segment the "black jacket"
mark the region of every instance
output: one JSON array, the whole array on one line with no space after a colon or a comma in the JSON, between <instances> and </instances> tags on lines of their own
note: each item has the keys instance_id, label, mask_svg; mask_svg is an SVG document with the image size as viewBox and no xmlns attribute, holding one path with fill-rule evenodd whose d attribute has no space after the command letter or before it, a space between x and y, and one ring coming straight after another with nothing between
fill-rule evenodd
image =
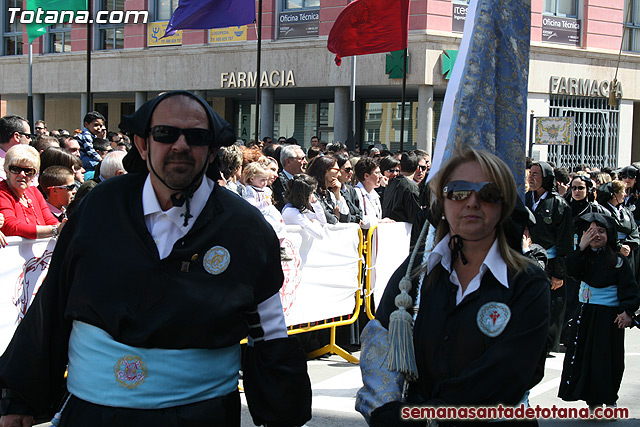
<instances>
[{"instance_id":1,"label":"black jacket","mask_svg":"<svg viewBox=\"0 0 640 427\"><path fill-rule=\"evenodd\" d=\"M382 214L383 218L387 217L395 221L413 223L414 219L421 208L419 200L419 189L417 184L410 179L402 175L392 179L389 183L384 192L384 197L382 201Z\"/></svg>"},{"instance_id":2,"label":"black jacket","mask_svg":"<svg viewBox=\"0 0 640 427\"><path fill-rule=\"evenodd\" d=\"M77 320L102 328L117 341L134 347L176 349L191 348L215 349L237 344L249 331L244 314L278 292L283 280L277 236L259 212L242 199L220 186L215 186L203 210L188 233L177 241L168 257L161 260L155 243L145 224L142 207L142 190L146 174L130 174L107 180L91 191L70 218L60 235L46 279L0 361L0 386L13 390L37 413L44 412L59 401L67 359L67 350L72 321ZM203 265L204 254L215 245L225 247L231 256L229 266L218 275L208 274ZM100 242L96 245L96 224L100 224Z\"/></svg>"}]
</instances>

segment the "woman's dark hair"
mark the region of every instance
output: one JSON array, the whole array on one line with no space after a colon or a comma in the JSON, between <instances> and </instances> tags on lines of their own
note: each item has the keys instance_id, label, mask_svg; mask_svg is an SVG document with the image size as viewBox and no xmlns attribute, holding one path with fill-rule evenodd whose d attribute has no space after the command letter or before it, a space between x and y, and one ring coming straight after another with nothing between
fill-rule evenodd
<instances>
[{"instance_id":1,"label":"woman's dark hair","mask_svg":"<svg viewBox=\"0 0 640 427\"><path fill-rule=\"evenodd\" d=\"M45 150L40 154L41 166L41 170L45 170L50 166L63 166L71 169L78 164L75 156L67 152L65 149L56 147L50 147Z\"/></svg>"},{"instance_id":2,"label":"woman's dark hair","mask_svg":"<svg viewBox=\"0 0 640 427\"><path fill-rule=\"evenodd\" d=\"M342 168L347 161L349 161L349 156L345 154L334 154L335 158L337 159L338 167L341 168Z\"/></svg>"},{"instance_id":3,"label":"woman's dark hair","mask_svg":"<svg viewBox=\"0 0 640 427\"><path fill-rule=\"evenodd\" d=\"M325 180L325 176L328 170L332 168L337 162L336 156L330 155L326 155L324 156L318 156L311 162L307 168L307 174L312 177L316 179L317 183L317 188L320 194L324 196L326 192Z\"/></svg>"},{"instance_id":4,"label":"woman's dark hair","mask_svg":"<svg viewBox=\"0 0 640 427\"><path fill-rule=\"evenodd\" d=\"M364 174L372 174L375 169L378 165L374 159L370 157L363 157L356 163L355 168L355 174L357 179L361 182L365 180Z\"/></svg>"},{"instance_id":5,"label":"woman's dark hair","mask_svg":"<svg viewBox=\"0 0 640 427\"><path fill-rule=\"evenodd\" d=\"M392 156L385 156L380 162L380 168L382 172L383 172L396 168L400 164L399 160Z\"/></svg>"},{"instance_id":6,"label":"woman's dark hair","mask_svg":"<svg viewBox=\"0 0 640 427\"><path fill-rule=\"evenodd\" d=\"M587 201L592 202L595 200L595 190L592 179L588 176L584 174L578 174L574 176L571 180L569 184L572 185L574 180L578 179L582 181L586 187L587 195L586 197ZM568 191L572 191L570 187Z\"/></svg>"},{"instance_id":7,"label":"woman's dark hair","mask_svg":"<svg viewBox=\"0 0 640 427\"><path fill-rule=\"evenodd\" d=\"M306 174L296 174L287 184L287 190L285 196L286 201L303 213L307 211L313 211L309 201L310 196L316 189L318 184L316 179Z\"/></svg>"}]
</instances>

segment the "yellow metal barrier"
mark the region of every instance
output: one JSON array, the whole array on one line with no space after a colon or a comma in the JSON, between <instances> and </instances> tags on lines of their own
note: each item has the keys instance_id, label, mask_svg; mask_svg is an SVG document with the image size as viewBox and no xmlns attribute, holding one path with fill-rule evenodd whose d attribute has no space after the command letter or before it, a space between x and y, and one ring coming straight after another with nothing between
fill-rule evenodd
<instances>
[{"instance_id":1,"label":"yellow metal barrier","mask_svg":"<svg viewBox=\"0 0 640 427\"><path fill-rule=\"evenodd\" d=\"M364 302L365 306L365 311L369 319L373 320L375 316L373 312L372 304L372 300L371 277L370 271L372 267L372 240L374 232L377 228L377 225L372 227L368 231L366 241L364 247L365 261L366 259L365 266L366 271L365 276L365 282L364 286L365 292L365 298Z\"/></svg>"}]
</instances>

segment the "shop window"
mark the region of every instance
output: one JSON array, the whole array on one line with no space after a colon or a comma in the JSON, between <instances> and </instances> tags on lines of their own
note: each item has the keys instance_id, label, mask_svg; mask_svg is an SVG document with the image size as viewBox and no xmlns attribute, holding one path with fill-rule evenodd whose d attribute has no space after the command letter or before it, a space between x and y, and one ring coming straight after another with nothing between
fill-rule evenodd
<instances>
[{"instance_id":1,"label":"shop window","mask_svg":"<svg viewBox=\"0 0 640 427\"><path fill-rule=\"evenodd\" d=\"M102 50L119 49L124 49L124 24L98 24L99 42L98 49ZM105 10L110 12L115 11L124 11L125 0L99 0L99 6L98 10Z\"/></svg>"},{"instance_id":2,"label":"shop window","mask_svg":"<svg viewBox=\"0 0 640 427\"><path fill-rule=\"evenodd\" d=\"M624 29L623 51L640 52L640 0L625 0L624 19Z\"/></svg>"},{"instance_id":3,"label":"shop window","mask_svg":"<svg viewBox=\"0 0 640 427\"><path fill-rule=\"evenodd\" d=\"M544 0L544 6L543 13L552 15L556 16L576 18L578 17L578 0Z\"/></svg>"},{"instance_id":4,"label":"shop window","mask_svg":"<svg viewBox=\"0 0 640 427\"><path fill-rule=\"evenodd\" d=\"M365 142L377 143L381 143L388 149L395 151L400 149L400 140L401 118L402 110L401 103L395 102L369 102L364 104L364 121L363 125ZM417 122L416 118L417 110L417 102L406 101L405 104L405 113L403 147L404 150L411 150L416 148L417 140Z\"/></svg>"},{"instance_id":5,"label":"shop window","mask_svg":"<svg viewBox=\"0 0 640 427\"><path fill-rule=\"evenodd\" d=\"M16 18L14 23L10 23L10 19L12 14L8 12L9 8L18 8L22 9L23 5L23 0L5 0L4 3L3 37L2 55L22 55L23 51L23 39L22 26L17 22L18 20L19 13L16 14Z\"/></svg>"},{"instance_id":6,"label":"shop window","mask_svg":"<svg viewBox=\"0 0 640 427\"><path fill-rule=\"evenodd\" d=\"M54 24L47 28L48 36L48 53L58 53L71 52L71 24Z\"/></svg>"},{"instance_id":7,"label":"shop window","mask_svg":"<svg viewBox=\"0 0 640 427\"><path fill-rule=\"evenodd\" d=\"M557 165L566 167L570 169L579 164L586 164L593 168L611 167L616 168L618 164L619 130L619 106L611 107L607 98L599 98L559 95L550 95L550 117L574 117L574 140L572 146L549 146L549 152L548 159Z\"/></svg>"},{"instance_id":8,"label":"shop window","mask_svg":"<svg viewBox=\"0 0 640 427\"><path fill-rule=\"evenodd\" d=\"M155 21L169 21L172 15L178 6L178 0L155 0Z\"/></svg>"}]
</instances>

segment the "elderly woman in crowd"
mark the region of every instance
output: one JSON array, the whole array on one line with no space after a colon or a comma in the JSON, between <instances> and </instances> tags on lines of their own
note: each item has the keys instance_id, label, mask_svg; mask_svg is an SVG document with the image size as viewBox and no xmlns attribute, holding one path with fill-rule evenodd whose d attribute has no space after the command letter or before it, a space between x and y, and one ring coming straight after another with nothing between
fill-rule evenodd
<instances>
[{"instance_id":1,"label":"elderly woman in crowd","mask_svg":"<svg viewBox=\"0 0 640 427\"><path fill-rule=\"evenodd\" d=\"M40 165L40 158L37 150L27 145L17 145L8 150L6 154L4 166L7 177L5 181L0 182L0 211L4 216L4 224L0 230L7 236L19 236L30 239L56 237L63 225L52 215L42 194L35 186L31 186L32 181L38 173Z\"/></svg>"},{"instance_id":2,"label":"elderly woman in crowd","mask_svg":"<svg viewBox=\"0 0 640 427\"><path fill-rule=\"evenodd\" d=\"M516 185L511 171L501 159L486 152L470 150L455 155L444 164L430 185L435 199L431 206L433 223L437 221L434 243L426 247L424 231L416 246L416 268L408 258L390 279L374 321L370 322L363 333L363 347L368 331L386 328L391 342L389 356L394 355L390 370L404 371L409 384L406 404L432 406L493 406L502 404L514 407L527 400L527 391L541 380L549 318L549 283L543 271L522 255L521 247L511 247L505 232L517 200ZM370 418L371 425L405 425L400 419L402 402L398 400L377 407ZM412 337L408 343L394 341L403 329L398 323L410 319L415 318ZM372 389L363 368L364 388L360 390L356 407L366 413L362 404ZM411 351L398 352L396 344L412 344L415 349L415 360ZM387 360L371 361L373 372L387 365ZM403 362L415 361L415 369L402 370ZM361 366L367 350L364 346Z\"/></svg>"}]
</instances>

